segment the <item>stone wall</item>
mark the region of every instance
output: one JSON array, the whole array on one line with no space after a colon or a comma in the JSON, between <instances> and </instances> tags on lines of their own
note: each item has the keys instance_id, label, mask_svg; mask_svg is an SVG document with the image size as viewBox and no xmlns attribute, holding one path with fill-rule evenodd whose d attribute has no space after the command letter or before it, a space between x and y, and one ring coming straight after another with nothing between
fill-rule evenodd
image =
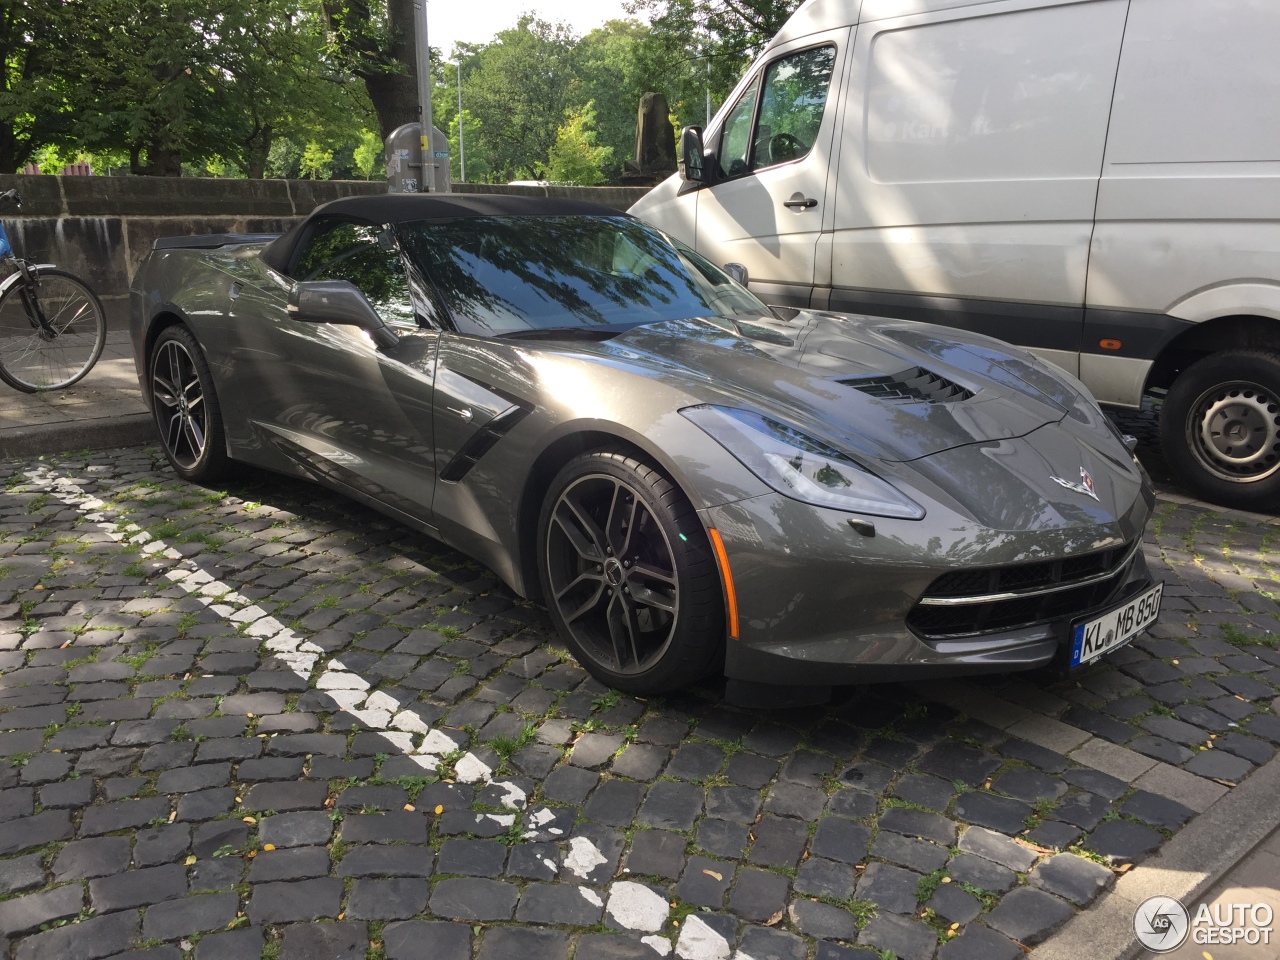
<instances>
[{"instance_id":1,"label":"stone wall","mask_svg":"<svg viewBox=\"0 0 1280 960\"><path fill-rule=\"evenodd\" d=\"M281 232L323 203L346 196L384 193L386 183L357 181L265 180L0 175L0 191L16 187L24 199L23 209L0 211L15 251L30 261L55 263L84 278L104 301L112 330L127 326L128 290L133 276L157 237L232 232ZM541 187L453 184L456 193L494 193L578 198L625 210L646 191L633 188Z\"/></svg>"}]
</instances>

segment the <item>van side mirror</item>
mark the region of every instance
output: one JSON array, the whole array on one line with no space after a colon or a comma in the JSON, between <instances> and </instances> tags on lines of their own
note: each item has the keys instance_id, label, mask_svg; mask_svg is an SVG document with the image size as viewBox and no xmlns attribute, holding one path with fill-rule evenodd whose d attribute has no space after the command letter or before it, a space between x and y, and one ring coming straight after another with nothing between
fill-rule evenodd
<instances>
[{"instance_id":1,"label":"van side mirror","mask_svg":"<svg viewBox=\"0 0 1280 960\"><path fill-rule=\"evenodd\" d=\"M695 126L685 126L681 133L681 157L679 169L682 180L703 183L707 182L704 164L704 147L702 137L702 128Z\"/></svg>"},{"instance_id":2,"label":"van side mirror","mask_svg":"<svg viewBox=\"0 0 1280 960\"><path fill-rule=\"evenodd\" d=\"M355 326L368 332L379 347L385 348L394 347L400 339L385 323L359 288L347 281L339 280L297 282L290 290L287 308L290 319L301 321Z\"/></svg>"},{"instance_id":3,"label":"van side mirror","mask_svg":"<svg viewBox=\"0 0 1280 960\"><path fill-rule=\"evenodd\" d=\"M743 286L747 286L749 279L749 274L747 269L744 265L734 262L728 262L723 265L723 269L726 274L734 280Z\"/></svg>"}]
</instances>

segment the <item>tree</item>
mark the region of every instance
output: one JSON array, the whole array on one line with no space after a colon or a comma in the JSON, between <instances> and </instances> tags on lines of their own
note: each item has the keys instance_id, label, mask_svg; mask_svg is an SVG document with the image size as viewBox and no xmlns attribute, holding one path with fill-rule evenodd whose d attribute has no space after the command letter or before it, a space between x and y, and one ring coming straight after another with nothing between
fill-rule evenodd
<instances>
[{"instance_id":1,"label":"tree","mask_svg":"<svg viewBox=\"0 0 1280 960\"><path fill-rule=\"evenodd\" d=\"M373 172L381 166L384 156L383 143L376 133L364 129L361 133L360 143L355 147L353 154L353 164L355 169L366 180L371 179Z\"/></svg>"},{"instance_id":2,"label":"tree","mask_svg":"<svg viewBox=\"0 0 1280 960\"><path fill-rule=\"evenodd\" d=\"M578 73L575 57L576 37L566 25L549 23L524 14L514 28L498 32L496 42L485 46L471 58L474 62L462 85L465 105L479 123L476 146L487 155L493 177L502 181L519 178L536 179L554 144L568 107L576 105Z\"/></svg>"},{"instance_id":3,"label":"tree","mask_svg":"<svg viewBox=\"0 0 1280 960\"><path fill-rule=\"evenodd\" d=\"M750 63L798 7L802 0L631 0L625 6L632 13L651 19L651 30L642 53L668 81L664 91L680 126L705 123L708 96L714 109L727 96Z\"/></svg>"},{"instance_id":4,"label":"tree","mask_svg":"<svg viewBox=\"0 0 1280 960\"><path fill-rule=\"evenodd\" d=\"M305 177L311 179L328 179L332 173L334 153L333 149L326 149L318 143L312 142L305 147L300 160L300 173Z\"/></svg>"},{"instance_id":5,"label":"tree","mask_svg":"<svg viewBox=\"0 0 1280 960\"><path fill-rule=\"evenodd\" d=\"M584 106L571 112L567 121L558 129L557 138L550 151L546 178L553 181L586 186L598 185L607 180L602 168L612 157L613 147L599 145L595 124L596 115L593 102L589 102Z\"/></svg>"},{"instance_id":6,"label":"tree","mask_svg":"<svg viewBox=\"0 0 1280 960\"><path fill-rule=\"evenodd\" d=\"M417 76L414 48L414 15L413 0L386 0L385 7L373 7L368 0L322 0L324 13L330 29L332 48L341 63L363 82L376 115L383 141L398 127L419 120Z\"/></svg>"},{"instance_id":7,"label":"tree","mask_svg":"<svg viewBox=\"0 0 1280 960\"><path fill-rule=\"evenodd\" d=\"M66 102L68 76L64 38L75 35L76 6L57 0L10 0L0 6L0 173L16 173L39 149L62 142L70 131L73 118Z\"/></svg>"},{"instance_id":8,"label":"tree","mask_svg":"<svg viewBox=\"0 0 1280 960\"><path fill-rule=\"evenodd\" d=\"M635 21L614 20L590 32L581 40L578 52L582 92L594 105L600 142L611 149L611 155L603 167L608 178L617 177L622 171L623 162L634 154L638 105L644 93L662 91L671 100L675 91L671 76L663 73L647 46L650 36L650 28Z\"/></svg>"}]
</instances>

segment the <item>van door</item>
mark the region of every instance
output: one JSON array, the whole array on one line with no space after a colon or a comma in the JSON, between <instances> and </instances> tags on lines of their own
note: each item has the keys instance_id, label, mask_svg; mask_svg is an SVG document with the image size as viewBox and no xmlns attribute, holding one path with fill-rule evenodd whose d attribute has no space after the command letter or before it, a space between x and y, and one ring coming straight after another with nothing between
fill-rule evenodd
<instances>
[{"instance_id":1,"label":"van door","mask_svg":"<svg viewBox=\"0 0 1280 960\"><path fill-rule=\"evenodd\" d=\"M753 291L770 303L808 307L815 276L815 253L823 222L838 110L830 91L840 89L842 67L853 32L849 27L812 35L779 47L776 54L761 64L728 113L718 133L712 132L716 184L698 191L696 240L697 250L716 263L737 262L747 267Z\"/></svg>"},{"instance_id":2,"label":"van door","mask_svg":"<svg viewBox=\"0 0 1280 960\"><path fill-rule=\"evenodd\" d=\"M857 36L835 197L830 308L949 324L1028 346L1070 372L1078 373L1089 243L1112 94L1128 0L1080 2L1008 0L909 16L892 16L901 5L866 0Z\"/></svg>"}]
</instances>

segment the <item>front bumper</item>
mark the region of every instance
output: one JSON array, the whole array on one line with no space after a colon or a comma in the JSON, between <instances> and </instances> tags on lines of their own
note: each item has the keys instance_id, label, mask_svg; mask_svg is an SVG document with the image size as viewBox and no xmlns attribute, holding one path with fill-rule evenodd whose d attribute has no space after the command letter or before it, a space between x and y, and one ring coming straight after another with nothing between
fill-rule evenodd
<instances>
[{"instance_id":1,"label":"front bumper","mask_svg":"<svg viewBox=\"0 0 1280 960\"><path fill-rule=\"evenodd\" d=\"M849 514L812 507L773 494L705 510L704 519L722 534L737 589L740 636L727 642L725 674L733 680L790 685L840 685L1067 666L1073 624L1105 612L1153 583L1140 546L1089 599L1088 606L1036 622L960 637L923 637L907 626L908 615L940 575L958 569L1015 564L1057 556L1077 556L1105 543L1137 543L1152 507L1149 497L1139 497L1124 516L1110 522L1080 523L1049 530L995 531L951 515L942 523L875 519L875 536L860 535L849 523Z\"/></svg>"}]
</instances>

